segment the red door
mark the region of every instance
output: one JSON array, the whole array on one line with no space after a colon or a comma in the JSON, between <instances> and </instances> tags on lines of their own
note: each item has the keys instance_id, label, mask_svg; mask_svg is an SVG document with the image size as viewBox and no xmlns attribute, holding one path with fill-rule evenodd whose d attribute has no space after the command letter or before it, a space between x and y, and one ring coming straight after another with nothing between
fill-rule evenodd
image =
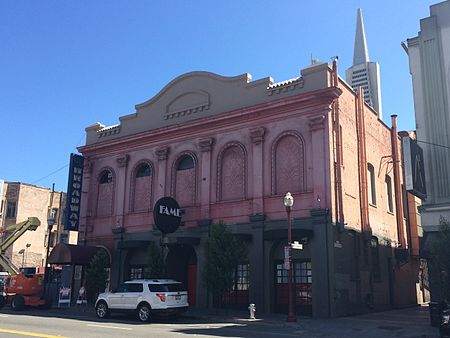
<instances>
[{"instance_id":1,"label":"red door","mask_svg":"<svg viewBox=\"0 0 450 338\"><path fill-rule=\"evenodd\" d=\"M197 276L197 265L195 264L189 264L188 267L188 299L189 305L195 305L196 303L196 296Z\"/></svg>"},{"instance_id":2,"label":"red door","mask_svg":"<svg viewBox=\"0 0 450 338\"><path fill-rule=\"evenodd\" d=\"M298 314L312 316L312 270L311 261L307 260L293 260L293 282L294 304L295 312ZM275 262L275 311L280 312L287 312L288 298L288 271L284 269L283 262Z\"/></svg>"}]
</instances>

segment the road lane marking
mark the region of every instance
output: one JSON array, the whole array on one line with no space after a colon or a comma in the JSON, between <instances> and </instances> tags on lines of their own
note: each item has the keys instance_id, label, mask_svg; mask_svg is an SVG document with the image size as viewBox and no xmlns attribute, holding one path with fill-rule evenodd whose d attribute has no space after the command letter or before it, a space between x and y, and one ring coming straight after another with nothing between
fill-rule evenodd
<instances>
[{"instance_id":1,"label":"road lane marking","mask_svg":"<svg viewBox=\"0 0 450 338\"><path fill-rule=\"evenodd\" d=\"M57 335L51 335L39 333L30 332L13 330L1 329L0 328L0 332L4 333L8 333L20 335L37 337L46 338L68 338L63 336Z\"/></svg>"},{"instance_id":2,"label":"road lane marking","mask_svg":"<svg viewBox=\"0 0 450 338\"><path fill-rule=\"evenodd\" d=\"M132 330L131 328L127 328L114 326L105 325L91 324L87 324L87 326L92 327L106 328L110 329L127 330Z\"/></svg>"}]
</instances>

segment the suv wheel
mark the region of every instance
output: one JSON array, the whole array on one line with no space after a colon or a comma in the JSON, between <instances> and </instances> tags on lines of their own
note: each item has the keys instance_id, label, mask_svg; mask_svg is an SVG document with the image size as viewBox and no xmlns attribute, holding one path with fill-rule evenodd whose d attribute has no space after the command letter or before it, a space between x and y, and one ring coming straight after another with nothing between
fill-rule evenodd
<instances>
[{"instance_id":1,"label":"suv wheel","mask_svg":"<svg viewBox=\"0 0 450 338\"><path fill-rule=\"evenodd\" d=\"M102 301L100 301L96 306L96 313L97 317L98 317L102 319L107 317L109 313L109 310L107 305L106 302Z\"/></svg>"},{"instance_id":2,"label":"suv wheel","mask_svg":"<svg viewBox=\"0 0 450 338\"><path fill-rule=\"evenodd\" d=\"M25 304L25 300L23 296L21 295L15 295L12 300L11 305L12 310L17 311L19 311L23 309Z\"/></svg>"},{"instance_id":3,"label":"suv wheel","mask_svg":"<svg viewBox=\"0 0 450 338\"><path fill-rule=\"evenodd\" d=\"M147 322L150 320L151 316L151 309L149 305L147 304L140 304L137 310L137 315L138 319L142 322Z\"/></svg>"}]
</instances>

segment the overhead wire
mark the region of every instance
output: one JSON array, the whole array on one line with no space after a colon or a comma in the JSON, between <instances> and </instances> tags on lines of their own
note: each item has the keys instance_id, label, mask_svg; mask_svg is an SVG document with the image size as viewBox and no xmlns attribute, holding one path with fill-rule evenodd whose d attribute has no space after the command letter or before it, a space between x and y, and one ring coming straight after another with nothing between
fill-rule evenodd
<instances>
[{"instance_id":1,"label":"overhead wire","mask_svg":"<svg viewBox=\"0 0 450 338\"><path fill-rule=\"evenodd\" d=\"M450 147L448 146L443 145L439 144L431 143L433 142L428 142L420 140L415 140L420 143L424 143L430 145L436 146L448 149L450 149Z\"/></svg>"},{"instance_id":2,"label":"overhead wire","mask_svg":"<svg viewBox=\"0 0 450 338\"><path fill-rule=\"evenodd\" d=\"M31 184L35 184L57 173L61 171L69 166L69 163L66 163L65 165L53 171L45 176L38 179L32 182L31 183ZM77 142L74 148L75 148L76 150L79 145L84 136L84 134L83 133Z\"/></svg>"}]
</instances>

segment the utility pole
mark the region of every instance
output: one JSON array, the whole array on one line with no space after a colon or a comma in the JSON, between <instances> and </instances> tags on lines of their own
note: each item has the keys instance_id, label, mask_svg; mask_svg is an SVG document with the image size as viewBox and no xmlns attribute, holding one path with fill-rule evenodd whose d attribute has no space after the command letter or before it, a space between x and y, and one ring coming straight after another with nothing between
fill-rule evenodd
<instances>
[{"instance_id":1,"label":"utility pole","mask_svg":"<svg viewBox=\"0 0 450 338\"><path fill-rule=\"evenodd\" d=\"M44 270L44 294L47 295L48 291L48 283L50 271L49 272L48 263L49 249L51 241L51 234L53 226L55 222L55 216L53 212L53 207L52 209L54 194L54 188L55 184L53 182L52 186L52 190L50 196L50 204L48 210L48 215L47 222L48 226L47 231L47 243L46 254Z\"/></svg>"}]
</instances>

